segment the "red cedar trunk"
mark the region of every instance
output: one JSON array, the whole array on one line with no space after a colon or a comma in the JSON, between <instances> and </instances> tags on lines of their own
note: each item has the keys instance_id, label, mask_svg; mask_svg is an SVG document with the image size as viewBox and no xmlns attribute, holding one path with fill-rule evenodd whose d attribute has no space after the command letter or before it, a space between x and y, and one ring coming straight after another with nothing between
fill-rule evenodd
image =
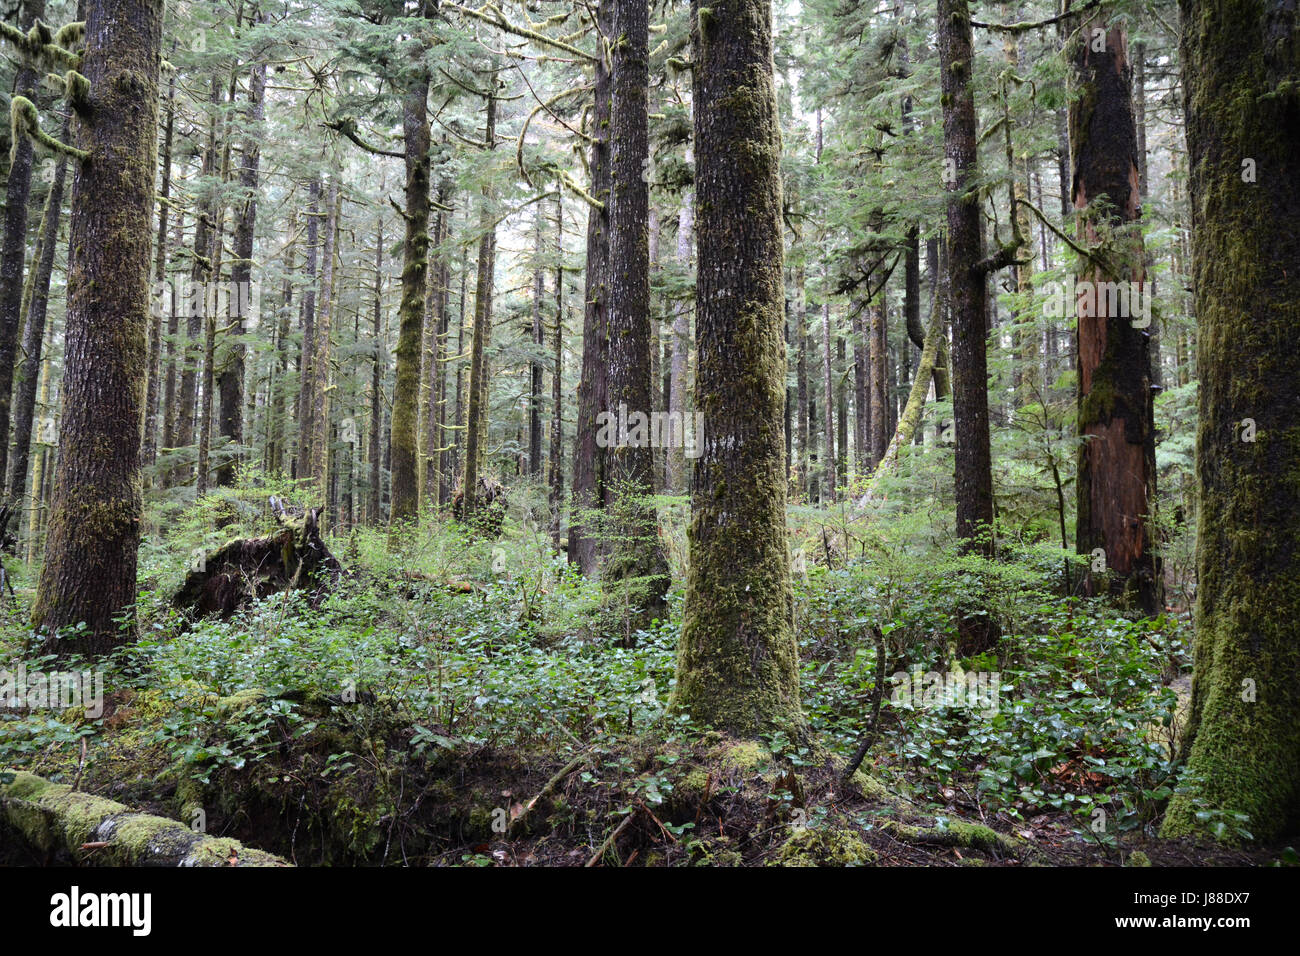
<instances>
[{"instance_id":1,"label":"red cedar trunk","mask_svg":"<svg viewBox=\"0 0 1300 956\"><path fill-rule=\"evenodd\" d=\"M1096 561L1089 560L1084 580L1085 593L1094 594L1107 588L1150 614L1156 614L1161 602L1158 563L1152 549L1150 523L1155 491L1154 417L1149 354L1149 328L1140 327L1146 318L1099 292L1080 297L1078 313L1079 433L1076 546L1081 554L1104 553L1106 576L1095 575ZM1115 236L1106 253L1116 265L1114 271L1086 265L1079 276L1080 284L1143 282L1136 132L1130 95L1131 71L1127 57L1127 37L1123 27L1111 26L1102 36L1096 19L1084 26L1074 59L1075 80L1086 92L1071 104L1072 196L1082 234L1092 246L1111 233ZM1105 209L1088 207L1104 198Z\"/></svg>"}]
</instances>

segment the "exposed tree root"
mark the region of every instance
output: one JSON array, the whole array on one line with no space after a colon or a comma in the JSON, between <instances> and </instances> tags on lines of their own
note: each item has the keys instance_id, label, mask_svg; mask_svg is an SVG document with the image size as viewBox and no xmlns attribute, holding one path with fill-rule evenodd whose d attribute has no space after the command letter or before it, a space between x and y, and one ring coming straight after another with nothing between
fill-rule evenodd
<instances>
[{"instance_id":1,"label":"exposed tree root","mask_svg":"<svg viewBox=\"0 0 1300 956\"><path fill-rule=\"evenodd\" d=\"M317 585L322 572L335 581L344 569L327 547L319 534L318 509L312 509L300 517L290 515L278 498L271 497L271 507L282 530L268 537L234 540L206 556L188 575L173 599L173 606L201 617L217 614L225 618L257 599L291 588L300 588Z\"/></svg>"}]
</instances>

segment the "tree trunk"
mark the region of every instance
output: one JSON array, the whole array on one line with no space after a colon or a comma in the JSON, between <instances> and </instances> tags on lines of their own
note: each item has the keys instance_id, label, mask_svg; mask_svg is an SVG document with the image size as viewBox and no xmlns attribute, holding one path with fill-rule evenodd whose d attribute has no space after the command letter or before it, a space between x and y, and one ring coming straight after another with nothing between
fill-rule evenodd
<instances>
[{"instance_id":1,"label":"tree trunk","mask_svg":"<svg viewBox=\"0 0 1300 956\"><path fill-rule=\"evenodd\" d=\"M88 108L78 116L78 145L91 155L78 169L73 184L62 428L46 554L33 607L33 624L45 633L45 653L105 653L132 636L142 504L139 469L140 437L144 395L151 236L157 154L158 98L162 4L154 0L92 0L88 4L86 48L81 71L89 82ZM83 622L87 625L75 637L61 638L64 630Z\"/></svg>"},{"instance_id":2,"label":"tree trunk","mask_svg":"<svg viewBox=\"0 0 1300 956\"><path fill-rule=\"evenodd\" d=\"M1133 300L1144 277L1140 228L1135 129L1132 111L1126 30L1117 25L1102 31L1095 19L1084 25L1074 56L1075 81L1082 95L1071 103L1072 199L1082 235L1092 245L1107 237L1106 266L1085 262L1078 278L1079 435L1083 439L1078 449L1076 546L1081 554L1091 555L1084 578L1085 593L1094 594L1106 588L1151 616L1162 604L1158 562L1152 550L1150 524L1155 498L1154 418L1147 330ZM1097 548L1104 557L1105 577L1098 576ZM1122 282L1116 297L1102 290Z\"/></svg>"},{"instance_id":3,"label":"tree trunk","mask_svg":"<svg viewBox=\"0 0 1300 956\"><path fill-rule=\"evenodd\" d=\"M564 245L563 188L556 186L556 263L554 281L555 311L555 330L552 377L552 415L550 429L549 468L548 482L550 491L551 533L553 546L558 549L560 545L561 519L564 490L563 463L563 392L562 383L564 334Z\"/></svg>"},{"instance_id":4,"label":"tree trunk","mask_svg":"<svg viewBox=\"0 0 1300 956\"><path fill-rule=\"evenodd\" d=\"M340 170L336 167L331 174L326 196L326 218L320 274L320 307L312 337L311 359L305 374L310 381L311 410L308 425L310 455L304 459L301 476L315 482L318 495L325 499L328 493L330 430L330 399L329 390L333 312L333 291L340 202Z\"/></svg>"},{"instance_id":5,"label":"tree trunk","mask_svg":"<svg viewBox=\"0 0 1300 956\"><path fill-rule=\"evenodd\" d=\"M217 350L217 297L208 294L215 291L214 285L203 289L201 314L204 331L204 347L202 371L199 386L201 396L199 415L199 434L196 475L196 495L201 498L211 486L211 455L214 420ZM209 278L213 284L221 282L226 206L224 196L230 173L231 148L230 144L231 122L229 117L225 124L219 187L215 208L210 257ZM233 103L237 89L235 77L232 72L228 101Z\"/></svg>"},{"instance_id":6,"label":"tree trunk","mask_svg":"<svg viewBox=\"0 0 1300 956\"><path fill-rule=\"evenodd\" d=\"M986 272L980 267L982 248L982 214L978 199L976 116L971 83L973 49L968 0L939 0L939 44L946 162L952 174L947 179L948 302L953 323L953 397L956 439L955 460L956 533L961 551L992 556L993 502L987 381L986 337L988 330ZM979 653L989 648L996 637L987 614L977 608L963 609L959 621L959 651L964 654Z\"/></svg>"},{"instance_id":7,"label":"tree trunk","mask_svg":"<svg viewBox=\"0 0 1300 956\"><path fill-rule=\"evenodd\" d=\"M161 369L164 302L171 304L172 300L166 280L169 202L172 173L171 169L175 119L175 75L169 79L166 119L164 124L163 149L160 161L161 175L157 238L155 247L154 294L151 298L152 305L149 333L146 405L141 467L145 470L144 486L147 490L153 482L149 471L155 463L157 454L159 399Z\"/></svg>"},{"instance_id":8,"label":"tree trunk","mask_svg":"<svg viewBox=\"0 0 1300 956\"><path fill-rule=\"evenodd\" d=\"M245 137L241 145L240 196L234 234L234 260L231 264L231 279L236 291L236 305L229 316L230 331L219 366L217 386L220 392L219 435L232 445L238 446L244 443L243 421L245 360L243 302L251 303L252 262L256 222L260 164L260 142L264 133L263 126L266 79L266 62L259 62L253 68L249 84L249 97L244 117L246 125ZM238 461L233 450L227 450L225 458L215 474L218 486L234 485ZM257 19L264 22L265 14L259 14Z\"/></svg>"},{"instance_id":9,"label":"tree trunk","mask_svg":"<svg viewBox=\"0 0 1300 956\"><path fill-rule=\"evenodd\" d=\"M370 395L369 457L369 494L367 508L367 521L372 525L378 525L381 520L381 483L382 383L385 347L382 331L382 308L384 240L383 216L376 215L376 245L372 320L373 350Z\"/></svg>"},{"instance_id":10,"label":"tree trunk","mask_svg":"<svg viewBox=\"0 0 1300 956\"><path fill-rule=\"evenodd\" d=\"M1191 197L1194 306L1200 330L1198 604L1191 715L1183 748L1189 759L1183 785L1171 801L1161 832L1167 836L1212 832L1222 812L1246 814L1246 827L1258 841L1269 842L1296 831L1300 816L1300 649L1295 622L1300 619L1300 548L1300 471L1300 433L1295 426L1295 396L1300 377L1300 355L1293 338L1300 321L1300 240L1294 225L1300 204L1300 122L1294 90L1283 92L1300 72L1300 53L1291 38L1300 26L1295 8L1258 0L1228 6L1199 0L1184 0L1182 55ZM1245 182L1245 158L1251 159L1259 182ZM1230 820L1226 839L1235 838Z\"/></svg>"},{"instance_id":11,"label":"tree trunk","mask_svg":"<svg viewBox=\"0 0 1300 956\"><path fill-rule=\"evenodd\" d=\"M423 424L423 453L424 471L421 498L432 508L440 503L444 458L442 437L445 387L446 286L449 279L443 245L450 231L451 213L446 211L449 189L447 182L443 179L437 190L439 208L434 217L434 230L431 240L431 254L426 303L424 362L426 367L424 375L428 393Z\"/></svg>"},{"instance_id":12,"label":"tree trunk","mask_svg":"<svg viewBox=\"0 0 1300 956\"><path fill-rule=\"evenodd\" d=\"M693 478L686 607L678 661L674 708L690 713L694 721L749 738L776 727L797 733L801 727L798 650L792 630L790 568L786 531L786 483L782 421L786 362L783 335L783 247L779 133L772 73L771 7L767 0L725 0L703 10L695 0L692 11L699 245L697 337L698 363L697 404L705 416L707 430Z\"/></svg>"},{"instance_id":13,"label":"tree trunk","mask_svg":"<svg viewBox=\"0 0 1300 956\"><path fill-rule=\"evenodd\" d=\"M837 460L835 446L834 393L832 345L833 332L830 305L828 300L823 302L823 336L822 340L823 352L823 407L824 423L826 492L831 503L836 501L838 480L836 464ZM824 285L829 287L829 276L824 276Z\"/></svg>"},{"instance_id":14,"label":"tree trunk","mask_svg":"<svg viewBox=\"0 0 1300 956\"><path fill-rule=\"evenodd\" d=\"M25 490L45 334L50 286L61 218L68 158L62 154L56 163L53 181L46 199L39 232L39 254L31 281L32 290L23 334L22 347L24 355L23 371L19 379L15 421L14 461L8 484L10 501L15 501L24 495ZM60 139L67 143L71 124L65 119Z\"/></svg>"},{"instance_id":15,"label":"tree trunk","mask_svg":"<svg viewBox=\"0 0 1300 956\"><path fill-rule=\"evenodd\" d=\"M211 272L211 231L216 218L217 192L213 182L217 172L217 132L218 112L221 102L221 85L215 72L210 82L208 139L204 151L200 174L205 192L199 207L193 240L193 260L190 277L191 285L203 290ZM176 447L188 447L194 443L195 412L198 406L198 383L203 364L204 319L201 308L195 307L193 298L187 313L187 340L177 408L175 435Z\"/></svg>"},{"instance_id":16,"label":"tree trunk","mask_svg":"<svg viewBox=\"0 0 1300 956\"><path fill-rule=\"evenodd\" d=\"M874 470L883 456L892 433L888 424L887 366L885 323L886 309L883 292L868 306L868 359L870 371L867 377L870 406L869 457L870 468Z\"/></svg>"},{"instance_id":17,"label":"tree trunk","mask_svg":"<svg viewBox=\"0 0 1300 956\"><path fill-rule=\"evenodd\" d=\"M6 188L3 222L3 245L0 249L0 479L8 474L9 436L12 394L19 336L23 329L23 297L29 199L34 153L32 139L11 123L15 138L11 150L11 161ZM35 102L38 74L35 65L24 57L18 68L12 94ZM45 0L23 0L21 24L24 33L45 15Z\"/></svg>"},{"instance_id":18,"label":"tree trunk","mask_svg":"<svg viewBox=\"0 0 1300 956\"><path fill-rule=\"evenodd\" d=\"M79 867L112 866L282 867L290 865L280 857L192 829L185 822L138 812L125 805L76 790L67 784L53 784L26 771L18 771L12 782L0 789L0 831L6 831L6 846L28 844L35 855L53 854L57 861L70 860Z\"/></svg>"},{"instance_id":19,"label":"tree trunk","mask_svg":"<svg viewBox=\"0 0 1300 956\"><path fill-rule=\"evenodd\" d=\"M437 486L436 499L437 505L445 505L450 499L453 443L449 439L448 412L448 390L450 319L450 289L451 281L450 256L447 251L440 251L438 261L438 338L436 348L437 376L437 410L435 435ZM452 232L454 214L451 210L452 186L446 180L439 192L439 201L448 208L441 218L440 245L446 243Z\"/></svg>"},{"instance_id":20,"label":"tree trunk","mask_svg":"<svg viewBox=\"0 0 1300 956\"><path fill-rule=\"evenodd\" d=\"M671 347L669 412L679 415L684 423L687 413L687 376L690 342L690 310L685 299L675 302ZM679 268L685 273L690 269L694 221L693 192L684 189L679 208L676 247L676 257ZM690 469L684 446L669 448L669 491L681 494L688 489ZM686 162L692 162L691 150L688 146Z\"/></svg>"},{"instance_id":21,"label":"tree trunk","mask_svg":"<svg viewBox=\"0 0 1300 956\"><path fill-rule=\"evenodd\" d=\"M290 320L293 297L293 285L291 278L296 272L296 241L298 218L296 212L291 215L288 229L290 240L285 251L285 276L282 293L282 301L272 360L270 387L273 395L270 405L270 437L268 453L268 472L273 476L282 475L286 460L285 448L287 431L285 398L288 387L286 374L288 370L288 343L290 331Z\"/></svg>"},{"instance_id":22,"label":"tree trunk","mask_svg":"<svg viewBox=\"0 0 1300 956\"><path fill-rule=\"evenodd\" d=\"M613 35L619 38L613 49L610 136L610 216L607 331L607 411L643 415L648 423L653 410L651 367L652 338L649 303L648 184L643 172L648 162L649 0L617 0ZM668 580L666 559L658 537L657 515L649 497L654 494L654 435L637 436L631 425L627 436L621 435L605 449L612 525L618 539L605 573L641 612L632 626L645 626L663 612Z\"/></svg>"},{"instance_id":23,"label":"tree trunk","mask_svg":"<svg viewBox=\"0 0 1300 956\"><path fill-rule=\"evenodd\" d=\"M430 130L426 103L429 86L428 75L420 75L406 92L403 108L404 148L406 169L405 234L403 249L402 289L391 432L393 469L390 520L394 526L417 518L419 509L418 412L421 375L421 358L428 265L430 197Z\"/></svg>"},{"instance_id":24,"label":"tree trunk","mask_svg":"<svg viewBox=\"0 0 1300 956\"><path fill-rule=\"evenodd\" d=\"M594 64L594 102L591 127L593 138L590 158L591 194L606 206L588 208L582 362L578 396L577 439L574 457L572 517L570 522L568 558L585 576L596 573L600 546L593 512L603 508L606 501L605 451L597 444L597 416L607 411L606 352L607 273L609 264L609 195L611 186L609 129L611 80L604 55ZM613 3L601 3L596 14L599 35L611 36Z\"/></svg>"},{"instance_id":25,"label":"tree trunk","mask_svg":"<svg viewBox=\"0 0 1300 956\"><path fill-rule=\"evenodd\" d=\"M480 226L481 234L478 256L473 338L471 351L464 473L462 489L462 516L470 521L477 508L479 484L484 477L483 470L486 443L490 370L487 354L491 331L493 305L495 226L490 203L490 186L485 183L481 200ZM490 147L494 144L497 103L495 95L489 95L486 102L485 141ZM495 87L495 74L491 80Z\"/></svg>"},{"instance_id":26,"label":"tree trunk","mask_svg":"<svg viewBox=\"0 0 1300 956\"><path fill-rule=\"evenodd\" d=\"M542 261L543 243L543 215L540 203L535 210L532 321L532 341L536 354L529 360L530 374L528 423L528 475L535 478L541 474L542 443L541 396L542 390L542 366L541 355L545 345L545 338L542 317L542 300L544 293L544 277Z\"/></svg>"},{"instance_id":27,"label":"tree trunk","mask_svg":"<svg viewBox=\"0 0 1300 956\"><path fill-rule=\"evenodd\" d=\"M806 299L805 290L806 274L804 264L800 261L795 268L795 283L794 318L796 330L797 367L796 373L798 451L798 464L797 471L800 495L811 498L811 461L810 440L812 435L808 359L809 347L807 331Z\"/></svg>"},{"instance_id":28,"label":"tree trunk","mask_svg":"<svg viewBox=\"0 0 1300 956\"><path fill-rule=\"evenodd\" d=\"M852 309L851 330L853 342L854 393L854 467L857 475L868 475L873 467L871 459L871 415L869 377L869 322L864 317L865 307L858 306Z\"/></svg>"}]
</instances>

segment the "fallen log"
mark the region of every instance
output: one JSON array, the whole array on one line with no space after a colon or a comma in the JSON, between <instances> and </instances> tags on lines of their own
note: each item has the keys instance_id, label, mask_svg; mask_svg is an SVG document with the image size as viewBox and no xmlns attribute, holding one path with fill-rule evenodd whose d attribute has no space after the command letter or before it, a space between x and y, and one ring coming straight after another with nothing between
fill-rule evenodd
<instances>
[{"instance_id":1,"label":"fallen log","mask_svg":"<svg viewBox=\"0 0 1300 956\"><path fill-rule=\"evenodd\" d=\"M281 857L245 846L233 839L216 837L195 831L179 821L139 812L114 801L80 792L23 771L0 771L0 832L7 831L33 850L55 860L69 858L78 865L107 866L290 866ZM15 845L12 838L1 842L10 847Z\"/></svg>"},{"instance_id":2,"label":"fallen log","mask_svg":"<svg viewBox=\"0 0 1300 956\"><path fill-rule=\"evenodd\" d=\"M280 527L278 533L265 537L233 540L202 558L188 574L173 599L173 607L202 617L218 614L224 619L256 600L288 589L321 587L323 577L333 584L343 572L342 566L325 544L319 533L319 509L310 509L303 515L292 515L274 495L270 500L271 509Z\"/></svg>"}]
</instances>

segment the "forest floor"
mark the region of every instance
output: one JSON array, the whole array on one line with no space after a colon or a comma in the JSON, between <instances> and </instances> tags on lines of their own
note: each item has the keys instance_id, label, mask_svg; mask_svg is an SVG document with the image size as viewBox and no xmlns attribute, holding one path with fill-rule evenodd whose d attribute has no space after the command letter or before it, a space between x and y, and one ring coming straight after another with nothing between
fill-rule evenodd
<instances>
[{"instance_id":1,"label":"forest floor","mask_svg":"<svg viewBox=\"0 0 1300 956\"><path fill-rule=\"evenodd\" d=\"M739 742L700 728L670 707L681 606L681 538L664 538L676 571L669 618L629 635L626 610L569 569L528 522L510 519L499 539L481 541L442 521L395 546L382 532L359 531L329 542L349 572L315 591L272 595L229 617L188 621L170 604L193 549L180 522L165 545L146 552L137 641L108 659L84 664L39 657L25 624L32 578L19 575L18 601L4 609L0 656L33 672L84 666L103 678L102 714L34 707L0 709L0 768L19 769L276 854L300 865L660 865L1093 866L1267 865L1297 861L1291 846L1254 847L1245 820L1215 818L1223 835L1252 849L1156 839L1159 819L1177 779L1173 749L1186 707L1190 635L1185 615L1138 620L1056 591L1060 552L1027 550L985 567L934 549L921 560L900 558L896 541L850 542L815 557L795 588L796 631L801 651L806 735ZM995 610L1003 636L996 653L959 661L952 656L952 609L976 592ZM994 699L975 706L921 695L920 675L991 674ZM48 855L2 840L1 863L46 862ZM861 770L845 781L841 770L865 733L874 737ZM794 540L829 541L823 527L795 523ZM872 701L881 678L893 684L874 728ZM885 631L887 661L865 634L868 620ZM241 530L226 527L214 546ZM265 531L261 516L246 531Z\"/></svg>"}]
</instances>

